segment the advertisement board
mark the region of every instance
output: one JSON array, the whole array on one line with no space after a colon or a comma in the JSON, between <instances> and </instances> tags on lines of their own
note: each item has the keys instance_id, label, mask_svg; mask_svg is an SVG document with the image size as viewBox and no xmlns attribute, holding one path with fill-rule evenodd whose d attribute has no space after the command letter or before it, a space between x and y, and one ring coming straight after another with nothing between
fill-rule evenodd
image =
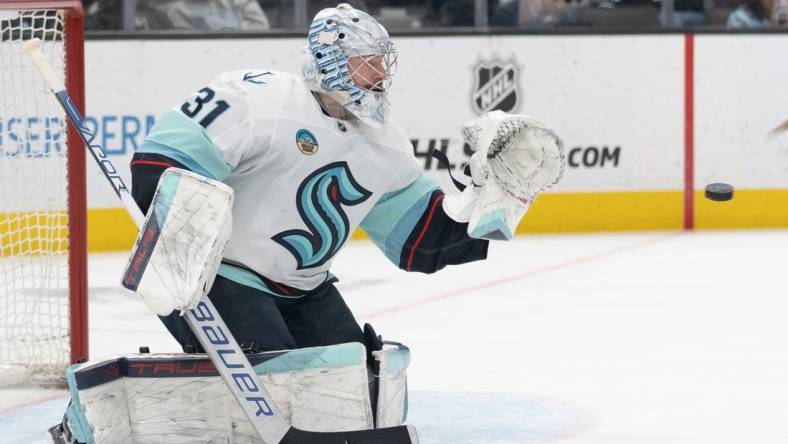
<instances>
[{"instance_id":1,"label":"advertisement board","mask_svg":"<svg viewBox=\"0 0 788 444\"><path fill-rule=\"evenodd\" d=\"M520 227L519 232L557 232L680 229L686 225L687 134L692 134L696 196L709 181L728 181L738 189L733 203L714 207L694 196L695 226L702 228L788 226L788 213L762 207L783 197L788 169L788 134L773 131L788 118L788 91L785 87L788 58L778 56L788 45L787 35L695 35L690 71L686 70L686 36L679 34L652 35L539 35L413 36L396 38L399 51L398 68L390 94L393 118L404 128L425 171L447 191L453 190L447 169L430 156L433 149L447 153L452 173L463 181L461 168L470 154L460 135L461 124L491 109L531 115L555 129L564 139L568 167L560 184L538 198ZM302 38L228 38L210 39L94 40L86 41L86 90L88 122L115 163L124 167L157 119L224 70L261 69L299 73L304 62ZM128 248L135 232L95 166L89 166L90 250ZM687 117L686 104L694 107L694 122ZM694 76L694 90L688 89L688 72Z\"/></svg>"}]
</instances>

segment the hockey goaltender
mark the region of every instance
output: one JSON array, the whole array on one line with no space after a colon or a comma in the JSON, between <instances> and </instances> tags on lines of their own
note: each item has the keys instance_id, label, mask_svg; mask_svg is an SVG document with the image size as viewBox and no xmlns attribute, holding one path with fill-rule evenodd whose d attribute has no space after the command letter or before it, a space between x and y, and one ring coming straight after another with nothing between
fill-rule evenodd
<instances>
[{"instance_id":1,"label":"hockey goaltender","mask_svg":"<svg viewBox=\"0 0 788 444\"><path fill-rule=\"evenodd\" d=\"M447 266L485 259L490 240L509 240L537 194L558 181L564 169L562 141L548 127L529 117L494 111L464 125L463 138L475 151L466 170L471 182L463 190L446 193L421 170L407 137L390 117L387 97L397 64L397 51L385 28L366 13L342 4L319 12L310 26L302 76L256 68L222 73L175 106L158 121L131 162L133 198L147 217L124 275L123 286L140 294L181 345L185 354L142 354L92 361L70 367L67 376L73 398L62 423L50 430L55 442L158 443L203 442L354 442L397 443L418 442L414 428L405 426L407 347L382 340L368 324L362 330L336 288L337 279L330 271L332 260L356 227L361 227L387 258L402 270L431 274ZM260 390L253 407L243 405L244 391ZM236 372L250 363L259 380ZM255 415L269 422L255 425ZM217 325L199 324L216 319Z\"/></svg>"}]
</instances>

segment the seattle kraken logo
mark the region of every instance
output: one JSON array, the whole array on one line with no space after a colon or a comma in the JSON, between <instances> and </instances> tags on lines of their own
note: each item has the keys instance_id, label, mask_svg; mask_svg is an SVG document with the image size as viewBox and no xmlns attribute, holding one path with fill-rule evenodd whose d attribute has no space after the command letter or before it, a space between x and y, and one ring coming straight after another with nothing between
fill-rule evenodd
<instances>
[{"instance_id":1,"label":"seattle kraken logo","mask_svg":"<svg viewBox=\"0 0 788 444\"><path fill-rule=\"evenodd\" d=\"M335 162L321 168L309 175L299 187L296 198L298 211L309 231L299 230L288 230L275 235L271 238L292 253L298 262L297 270L318 267L330 259L341 247L349 235L349 221L341 205L350 206L360 204L373 194L359 185L353 177L346 162Z\"/></svg>"}]
</instances>

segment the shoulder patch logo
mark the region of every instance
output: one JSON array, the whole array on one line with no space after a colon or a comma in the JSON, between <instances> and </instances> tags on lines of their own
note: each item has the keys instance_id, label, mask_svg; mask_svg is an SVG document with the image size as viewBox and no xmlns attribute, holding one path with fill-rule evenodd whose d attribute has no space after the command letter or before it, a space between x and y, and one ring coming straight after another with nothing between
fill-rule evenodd
<instances>
[{"instance_id":1,"label":"shoulder patch logo","mask_svg":"<svg viewBox=\"0 0 788 444\"><path fill-rule=\"evenodd\" d=\"M302 153L307 155L311 155L315 154L318 150L319 146L316 138L309 130L305 129L299 129L296 134L296 144L298 148Z\"/></svg>"}]
</instances>

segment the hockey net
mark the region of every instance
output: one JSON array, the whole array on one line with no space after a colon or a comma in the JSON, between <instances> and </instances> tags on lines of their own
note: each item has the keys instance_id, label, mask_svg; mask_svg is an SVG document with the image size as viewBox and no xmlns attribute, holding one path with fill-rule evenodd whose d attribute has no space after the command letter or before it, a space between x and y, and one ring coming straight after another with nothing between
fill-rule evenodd
<instances>
[{"instance_id":1,"label":"hockey net","mask_svg":"<svg viewBox=\"0 0 788 444\"><path fill-rule=\"evenodd\" d=\"M20 384L48 385L57 384L64 380L64 370L69 364L87 357L86 269L84 150L76 134L71 134L64 114L22 50L23 41L36 37L42 40L45 55L65 81L69 92L80 106L83 102L83 31L81 3L76 1L0 1L0 386Z\"/></svg>"}]
</instances>

